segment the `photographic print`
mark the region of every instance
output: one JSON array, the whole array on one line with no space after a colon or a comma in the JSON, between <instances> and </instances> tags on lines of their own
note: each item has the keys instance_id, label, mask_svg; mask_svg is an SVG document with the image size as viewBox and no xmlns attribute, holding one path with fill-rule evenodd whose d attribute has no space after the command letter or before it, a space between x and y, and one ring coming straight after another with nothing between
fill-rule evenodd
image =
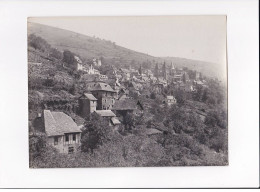
<instances>
[{"instance_id":1,"label":"photographic print","mask_svg":"<svg viewBox=\"0 0 260 192\"><path fill-rule=\"evenodd\" d=\"M228 166L227 73L226 16L104 16L102 17L28 17L28 79L29 141L29 168L73 168L96 167L161 167L184 166Z\"/></svg>"}]
</instances>

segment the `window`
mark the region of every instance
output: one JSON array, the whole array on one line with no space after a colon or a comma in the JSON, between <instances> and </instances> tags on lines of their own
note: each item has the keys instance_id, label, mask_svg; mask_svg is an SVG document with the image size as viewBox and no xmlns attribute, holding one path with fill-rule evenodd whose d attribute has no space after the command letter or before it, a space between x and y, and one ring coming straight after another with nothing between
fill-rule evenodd
<instances>
[{"instance_id":1,"label":"window","mask_svg":"<svg viewBox=\"0 0 260 192\"><path fill-rule=\"evenodd\" d=\"M67 133L65 136L65 141L68 142L69 140L69 135Z\"/></svg>"},{"instance_id":2,"label":"window","mask_svg":"<svg viewBox=\"0 0 260 192\"><path fill-rule=\"evenodd\" d=\"M69 147L68 150L69 155L70 154L74 153L74 147Z\"/></svg>"},{"instance_id":3,"label":"window","mask_svg":"<svg viewBox=\"0 0 260 192\"><path fill-rule=\"evenodd\" d=\"M58 136L54 137L54 145L58 145L58 137L56 137Z\"/></svg>"},{"instance_id":4,"label":"window","mask_svg":"<svg viewBox=\"0 0 260 192\"><path fill-rule=\"evenodd\" d=\"M73 134L73 141L76 141L76 134Z\"/></svg>"}]
</instances>

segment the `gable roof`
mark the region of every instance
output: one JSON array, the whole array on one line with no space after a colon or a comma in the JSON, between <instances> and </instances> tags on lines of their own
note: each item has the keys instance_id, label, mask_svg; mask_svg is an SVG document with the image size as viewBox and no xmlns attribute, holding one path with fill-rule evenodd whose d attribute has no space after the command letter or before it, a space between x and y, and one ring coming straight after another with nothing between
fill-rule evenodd
<instances>
[{"instance_id":1,"label":"gable roof","mask_svg":"<svg viewBox=\"0 0 260 192\"><path fill-rule=\"evenodd\" d=\"M95 112L102 117L116 117L116 115L110 110L96 110Z\"/></svg>"},{"instance_id":2,"label":"gable roof","mask_svg":"<svg viewBox=\"0 0 260 192\"><path fill-rule=\"evenodd\" d=\"M92 83L88 83L86 86L87 90L90 91L104 91L111 92L115 92L111 87L109 84L102 82L91 82Z\"/></svg>"},{"instance_id":3,"label":"gable roof","mask_svg":"<svg viewBox=\"0 0 260 192\"><path fill-rule=\"evenodd\" d=\"M84 97L88 99L89 100L94 101L98 100L90 93L85 93L80 97Z\"/></svg>"},{"instance_id":4,"label":"gable roof","mask_svg":"<svg viewBox=\"0 0 260 192\"><path fill-rule=\"evenodd\" d=\"M43 115L44 121L45 131L48 137L49 136L63 135L66 133L77 133L81 132L81 131L71 117L62 112L52 112L49 110L44 110L44 117Z\"/></svg>"}]
</instances>

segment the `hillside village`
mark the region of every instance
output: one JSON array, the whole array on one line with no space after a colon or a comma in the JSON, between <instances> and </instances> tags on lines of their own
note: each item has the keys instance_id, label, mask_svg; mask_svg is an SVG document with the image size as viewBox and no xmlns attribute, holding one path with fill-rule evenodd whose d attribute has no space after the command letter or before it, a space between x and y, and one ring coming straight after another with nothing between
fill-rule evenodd
<instances>
[{"instance_id":1,"label":"hillside village","mask_svg":"<svg viewBox=\"0 0 260 192\"><path fill-rule=\"evenodd\" d=\"M227 123L226 92L218 80L210 78L199 72L185 67L177 67L174 63L164 61L160 63L152 61L144 61L133 66L113 65L103 57L93 57L86 59L68 49L61 51L51 46L46 40L32 33L28 38L28 76L30 153L30 166L35 167L67 167L73 163L73 167L105 166L163 166L186 165L223 165L227 163ZM54 159L46 164L45 158Z\"/></svg>"}]
</instances>

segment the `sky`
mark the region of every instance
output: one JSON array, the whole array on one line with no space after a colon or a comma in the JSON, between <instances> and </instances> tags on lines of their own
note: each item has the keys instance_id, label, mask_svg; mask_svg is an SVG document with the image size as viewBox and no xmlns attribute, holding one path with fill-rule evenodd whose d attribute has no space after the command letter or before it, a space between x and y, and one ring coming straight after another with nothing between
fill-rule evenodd
<instances>
[{"instance_id":1,"label":"sky","mask_svg":"<svg viewBox=\"0 0 260 192\"><path fill-rule=\"evenodd\" d=\"M119 45L139 52L146 53L153 56L163 57L167 56L172 57L179 57L204 61L221 64L226 64L226 16L136 16L126 17L122 16L118 17L108 16L106 17L44 17L30 18L28 22L33 22L69 30L71 31L112 41Z\"/></svg>"}]
</instances>

